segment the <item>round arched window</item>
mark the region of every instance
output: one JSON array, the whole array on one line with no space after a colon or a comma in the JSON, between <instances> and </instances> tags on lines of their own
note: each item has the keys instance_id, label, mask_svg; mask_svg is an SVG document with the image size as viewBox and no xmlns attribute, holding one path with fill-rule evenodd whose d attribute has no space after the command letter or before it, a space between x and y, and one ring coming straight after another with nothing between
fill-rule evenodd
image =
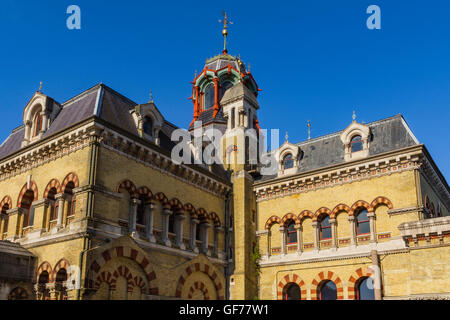
<instances>
[{"instance_id":1,"label":"round arched window","mask_svg":"<svg viewBox=\"0 0 450 320\"><path fill-rule=\"evenodd\" d=\"M356 284L356 300L375 300L375 296L374 291L373 282L372 278L368 277L366 277L362 279Z\"/></svg>"},{"instance_id":2,"label":"round arched window","mask_svg":"<svg viewBox=\"0 0 450 320\"><path fill-rule=\"evenodd\" d=\"M357 214L357 233L358 235L369 234L370 232L370 224L368 216L367 217L368 212L365 208L363 209L361 209Z\"/></svg>"},{"instance_id":3,"label":"round arched window","mask_svg":"<svg viewBox=\"0 0 450 320\"><path fill-rule=\"evenodd\" d=\"M286 285L283 290L283 300L300 300L301 298L301 291L299 286L295 283L290 283Z\"/></svg>"},{"instance_id":4,"label":"round arched window","mask_svg":"<svg viewBox=\"0 0 450 320\"><path fill-rule=\"evenodd\" d=\"M283 159L283 169L289 169L294 167L294 160L292 154L287 154Z\"/></svg>"},{"instance_id":5,"label":"round arched window","mask_svg":"<svg viewBox=\"0 0 450 320\"><path fill-rule=\"evenodd\" d=\"M337 288L334 282L329 280L324 282L319 286L318 299L321 300L337 300Z\"/></svg>"},{"instance_id":6,"label":"round arched window","mask_svg":"<svg viewBox=\"0 0 450 320\"><path fill-rule=\"evenodd\" d=\"M208 109L213 107L214 106L215 96L215 89L214 84L211 84L206 88L205 93L205 102L204 109Z\"/></svg>"},{"instance_id":7,"label":"round arched window","mask_svg":"<svg viewBox=\"0 0 450 320\"><path fill-rule=\"evenodd\" d=\"M320 223L320 240L332 239L331 226L329 221L330 217L327 215L323 217Z\"/></svg>"},{"instance_id":8,"label":"round arched window","mask_svg":"<svg viewBox=\"0 0 450 320\"><path fill-rule=\"evenodd\" d=\"M351 152L357 152L363 150L363 143L362 139L360 135L355 135L351 140Z\"/></svg>"},{"instance_id":9,"label":"round arched window","mask_svg":"<svg viewBox=\"0 0 450 320\"><path fill-rule=\"evenodd\" d=\"M42 128L42 117L39 112L37 113L36 114L34 120L34 128L33 137L37 136L40 132Z\"/></svg>"},{"instance_id":10,"label":"round arched window","mask_svg":"<svg viewBox=\"0 0 450 320\"><path fill-rule=\"evenodd\" d=\"M287 242L288 244L292 244L297 243L297 232L295 228L295 222L293 221L291 221L288 226L287 229Z\"/></svg>"},{"instance_id":11,"label":"round arched window","mask_svg":"<svg viewBox=\"0 0 450 320\"><path fill-rule=\"evenodd\" d=\"M145 134L152 135L153 127L153 123L151 118L147 116L147 117L144 118L143 127L143 131Z\"/></svg>"}]
</instances>

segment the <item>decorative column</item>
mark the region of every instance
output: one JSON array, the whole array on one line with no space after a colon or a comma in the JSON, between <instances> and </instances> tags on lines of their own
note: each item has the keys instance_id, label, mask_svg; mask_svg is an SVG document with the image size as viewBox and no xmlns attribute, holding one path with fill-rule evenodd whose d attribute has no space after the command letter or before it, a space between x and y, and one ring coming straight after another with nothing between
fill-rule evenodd
<instances>
[{"instance_id":1,"label":"decorative column","mask_svg":"<svg viewBox=\"0 0 450 320\"><path fill-rule=\"evenodd\" d=\"M269 230L271 229L267 230L267 254L269 258L271 255L271 230Z\"/></svg>"},{"instance_id":2,"label":"decorative column","mask_svg":"<svg viewBox=\"0 0 450 320\"><path fill-rule=\"evenodd\" d=\"M146 224L146 230L145 228L146 236L150 242L154 243L157 241L156 240L153 234L153 215L155 207L155 204L151 202L148 202L144 208L144 212Z\"/></svg>"},{"instance_id":3,"label":"decorative column","mask_svg":"<svg viewBox=\"0 0 450 320\"><path fill-rule=\"evenodd\" d=\"M162 234L162 240L163 244L170 247L171 245L171 243L168 237L169 220L169 216L172 214L173 214L171 210L167 208L163 208L162 213L162 222L163 227Z\"/></svg>"},{"instance_id":4,"label":"decorative column","mask_svg":"<svg viewBox=\"0 0 450 320\"><path fill-rule=\"evenodd\" d=\"M183 222L186 217L185 217L183 213L178 212L175 216L175 224L174 229L176 236L176 244L180 249L185 250L186 248L183 241Z\"/></svg>"},{"instance_id":5,"label":"decorative column","mask_svg":"<svg viewBox=\"0 0 450 320\"><path fill-rule=\"evenodd\" d=\"M141 202L140 200L136 198L132 198L131 200L131 204L129 218L129 232L131 236L135 238L140 238L136 229L137 211L138 206Z\"/></svg>"},{"instance_id":6,"label":"decorative column","mask_svg":"<svg viewBox=\"0 0 450 320\"><path fill-rule=\"evenodd\" d=\"M319 238L320 238L318 225L319 225L317 221L313 221L311 224L314 229L314 249L315 251L319 251L320 247L319 242Z\"/></svg>"},{"instance_id":7,"label":"decorative column","mask_svg":"<svg viewBox=\"0 0 450 320\"><path fill-rule=\"evenodd\" d=\"M219 242L218 240L220 231L221 232L223 232L223 228L218 226L214 226L214 248L213 252L214 256L218 257L219 247Z\"/></svg>"},{"instance_id":8,"label":"decorative column","mask_svg":"<svg viewBox=\"0 0 450 320\"><path fill-rule=\"evenodd\" d=\"M58 203L57 222L56 229L60 229L63 228L63 217L64 211L65 197L65 193L55 194L55 201L59 202Z\"/></svg>"},{"instance_id":9,"label":"decorative column","mask_svg":"<svg viewBox=\"0 0 450 320\"><path fill-rule=\"evenodd\" d=\"M279 229L281 237L281 254L286 254L286 241L285 228L284 226L280 226Z\"/></svg>"},{"instance_id":10,"label":"decorative column","mask_svg":"<svg viewBox=\"0 0 450 320\"><path fill-rule=\"evenodd\" d=\"M213 117L215 117L219 110L219 78L215 78L213 79L215 92L215 97L213 109Z\"/></svg>"},{"instance_id":11,"label":"decorative column","mask_svg":"<svg viewBox=\"0 0 450 320\"><path fill-rule=\"evenodd\" d=\"M376 238L375 221L375 213L373 212L368 212L367 217L368 215L370 227L370 242L372 243L376 243Z\"/></svg>"},{"instance_id":12,"label":"decorative column","mask_svg":"<svg viewBox=\"0 0 450 320\"><path fill-rule=\"evenodd\" d=\"M199 220L197 219L191 219L190 222L190 248L193 252L198 253L199 251L196 245L196 228L198 223L199 225Z\"/></svg>"},{"instance_id":13,"label":"decorative column","mask_svg":"<svg viewBox=\"0 0 450 320\"><path fill-rule=\"evenodd\" d=\"M375 300L382 300L381 279L381 270L379 262L378 254L376 250L372 250L371 252L372 268L370 269L374 269L376 270L372 270L373 274L373 278L372 276L373 282Z\"/></svg>"},{"instance_id":14,"label":"decorative column","mask_svg":"<svg viewBox=\"0 0 450 320\"><path fill-rule=\"evenodd\" d=\"M331 223L332 239L332 244L331 248L335 250L337 249L337 226L336 219L329 219L330 225Z\"/></svg>"},{"instance_id":15,"label":"decorative column","mask_svg":"<svg viewBox=\"0 0 450 320\"><path fill-rule=\"evenodd\" d=\"M299 253L299 254L303 252L303 245L302 232L303 230L302 225L296 223L295 228L297 232L297 253Z\"/></svg>"},{"instance_id":16,"label":"decorative column","mask_svg":"<svg viewBox=\"0 0 450 320\"><path fill-rule=\"evenodd\" d=\"M351 238L351 246L356 246L356 236L355 221L355 217L353 215L348 217L348 220L350 224Z\"/></svg>"}]
</instances>

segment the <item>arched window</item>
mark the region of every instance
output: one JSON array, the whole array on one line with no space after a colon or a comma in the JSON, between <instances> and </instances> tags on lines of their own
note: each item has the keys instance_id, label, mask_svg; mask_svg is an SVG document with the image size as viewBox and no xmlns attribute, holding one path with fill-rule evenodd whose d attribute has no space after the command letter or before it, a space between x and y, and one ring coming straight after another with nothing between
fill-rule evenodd
<instances>
[{"instance_id":1,"label":"arched window","mask_svg":"<svg viewBox=\"0 0 450 320\"><path fill-rule=\"evenodd\" d=\"M220 96L219 101L221 100L227 90L233 86L233 84L229 81L227 81L222 84L220 92Z\"/></svg>"},{"instance_id":2,"label":"arched window","mask_svg":"<svg viewBox=\"0 0 450 320\"><path fill-rule=\"evenodd\" d=\"M1 230L0 239L1 239L4 233L7 233L8 229L8 222L9 218L8 215L7 210L9 210L9 204L5 203L1 209L1 212L2 218L4 221L3 226L3 230Z\"/></svg>"},{"instance_id":3,"label":"arched window","mask_svg":"<svg viewBox=\"0 0 450 320\"><path fill-rule=\"evenodd\" d=\"M149 200L150 200L148 196L144 194L141 194L139 197L140 202L137 207L137 211L136 222L138 224L144 225L145 223L145 208L148 204L149 206Z\"/></svg>"},{"instance_id":4,"label":"arched window","mask_svg":"<svg viewBox=\"0 0 450 320\"><path fill-rule=\"evenodd\" d=\"M8 296L8 300L27 300L28 298L28 294L26 290L24 288L20 287L17 287L13 289Z\"/></svg>"},{"instance_id":5,"label":"arched window","mask_svg":"<svg viewBox=\"0 0 450 320\"><path fill-rule=\"evenodd\" d=\"M356 300L375 300L375 296L374 291L373 282L372 278L368 277L365 277L360 279L361 280L356 283L356 289L355 287L356 295Z\"/></svg>"},{"instance_id":6,"label":"arched window","mask_svg":"<svg viewBox=\"0 0 450 320\"><path fill-rule=\"evenodd\" d=\"M42 115L41 117L40 112L37 112L35 116L34 121L33 120L34 126L33 137L37 136L40 132L42 128Z\"/></svg>"},{"instance_id":7,"label":"arched window","mask_svg":"<svg viewBox=\"0 0 450 320\"><path fill-rule=\"evenodd\" d=\"M168 232L171 233L175 233L174 227L175 221L175 214L173 211L172 214L169 215L169 221Z\"/></svg>"},{"instance_id":8,"label":"arched window","mask_svg":"<svg viewBox=\"0 0 450 320\"><path fill-rule=\"evenodd\" d=\"M201 234L200 230L201 231L200 225L198 222L196 225L196 240L201 241L201 236L200 232Z\"/></svg>"},{"instance_id":9,"label":"arched window","mask_svg":"<svg viewBox=\"0 0 450 320\"><path fill-rule=\"evenodd\" d=\"M76 197L73 193L73 188L74 190L75 186L74 182L70 181L66 186L64 192L68 200L67 203L68 205L67 216L70 217L74 216L75 214Z\"/></svg>"},{"instance_id":10,"label":"arched window","mask_svg":"<svg viewBox=\"0 0 450 320\"><path fill-rule=\"evenodd\" d=\"M206 88L205 93L205 106L204 108L205 110L213 107L214 106L215 98L215 89L214 84L211 84Z\"/></svg>"},{"instance_id":11,"label":"arched window","mask_svg":"<svg viewBox=\"0 0 450 320\"><path fill-rule=\"evenodd\" d=\"M360 135L355 135L351 140L351 152L357 152L363 150L363 143L362 139Z\"/></svg>"},{"instance_id":12,"label":"arched window","mask_svg":"<svg viewBox=\"0 0 450 320\"><path fill-rule=\"evenodd\" d=\"M365 209L366 208L362 209L357 213L357 218L356 225L357 235L362 235L371 233L370 232L370 224L368 216L367 217L368 211Z\"/></svg>"},{"instance_id":13,"label":"arched window","mask_svg":"<svg viewBox=\"0 0 450 320\"><path fill-rule=\"evenodd\" d=\"M143 125L143 131L145 134L152 135L153 133L153 122L151 118L147 116L144 118Z\"/></svg>"},{"instance_id":14,"label":"arched window","mask_svg":"<svg viewBox=\"0 0 450 320\"><path fill-rule=\"evenodd\" d=\"M301 291L299 286L295 283L288 283L283 289L283 300L300 300L301 298Z\"/></svg>"},{"instance_id":15,"label":"arched window","mask_svg":"<svg viewBox=\"0 0 450 320\"><path fill-rule=\"evenodd\" d=\"M294 167L294 162L292 154L287 154L283 159L282 165L284 170L289 169Z\"/></svg>"},{"instance_id":16,"label":"arched window","mask_svg":"<svg viewBox=\"0 0 450 320\"><path fill-rule=\"evenodd\" d=\"M23 226L24 228L30 226L32 226L34 222L34 207L33 209L32 203L34 200L34 194L32 190L27 190L23 196L21 203L21 208L25 209L25 213L23 222Z\"/></svg>"},{"instance_id":17,"label":"arched window","mask_svg":"<svg viewBox=\"0 0 450 320\"><path fill-rule=\"evenodd\" d=\"M292 244L297 243L297 232L295 228L295 222L293 221L291 221L288 226L287 229L287 244Z\"/></svg>"},{"instance_id":18,"label":"arched window","mask_svg":"<svg viewBox=\"0 0 450 320\"><path fill-rule=\"evenodd\" d=\"M320 240L322 240L331 239L332 237L331 226L329 220L330 218L327 214L325 217L324 215L322 219L320 222Z\"/></svg>"},{"instance_id":19,"label":"arched window","mask_svg":"<svg viewBox=\"0 0 450 320\"><path fill-rule=\"evenodd\" d=\"M49 282L49 273L46 271L41 271L43 272L39 275L38 282L38 295L41 300L45 300L49 299L49 288L48 290L47 285Z\"/></svg>"},{"instance_id":20,"label":"arched window","mask_svg":"<svg viewBox=\"0 0 450 320\"><path fill-rule=\"evenodd\" d=\"M66 287L65 283L67 280L67 272L65 268L61 268L58 272L56 276L55 283L55 288L57 292L57 299L59 300L63 300L67 299Z\"/></svg>"},{"instance_id":21,"label":"arched window","mask_svg":"<svg viewBox=\"0 0 450 320\"><path fill-rule=\"evenodd\" d=\"M54 187L48 191L47 199L49 200L49 208L50 212L49 217L49 221L52 221L57 219L58 203L59 202L55 200L55 196L57 192L56 188Z\"/></svg>"},{"instance_id":22,"label":"arched window","mask_svg":"<svg viewBox=\"0 0 450 320\"><path fill-rule=\"evenodd\" d=\"M318 292L317 295L319 300L337 300L337 288L334 282L333 281L327 280L320 284L318 288Z\"/></svg>"}]
</instances>

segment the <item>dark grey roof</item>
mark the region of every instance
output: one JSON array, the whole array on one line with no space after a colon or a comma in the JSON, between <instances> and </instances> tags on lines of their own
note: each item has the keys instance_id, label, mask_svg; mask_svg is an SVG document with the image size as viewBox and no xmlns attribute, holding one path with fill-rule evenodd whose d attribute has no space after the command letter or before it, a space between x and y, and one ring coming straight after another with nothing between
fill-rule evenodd
<instances>
[{"instance_id":1,"label":"dark grey roof","mask_svg":"<svg viewBox=\"0 0 450 320\"><path fill-rule=\"evenodd\" d=\"M0 158L3 158L17 151L21 148L21 143L23 139L25 130L24 124L14 130L10 135L0 146Z\"/></svg>"},{"instance_id":2,"label":"dark grey roof","mask_svg":"<svg viewBox=\"0 0 450 320\"><path fill-rule=\"evenodd\" d=\"M7 254L19 255L24 256L29 256L34 257L34 254L33 254L29 251L20 245L21 244L11 242L9 241L1 240L0 243L0 253Z\"/></svg>"},{"instance_id":3,"label":"dark grey roof","mask_svg":"<svg viewBox=\"0 0 450 320\"><path fill-rule=\"evenodd\" d=\"M344 146L339 136L344 130L338 132L298 143L300 150L298 173L306 172L328 166L344 163ZM412 133L404 119L400 114L396 116L366 124L370 128L371 134L370 139L369 156L371 156L419 144L419 143ZM277 175L263 176L258 179L261 181L275 179Z\"/></svg>"},{"instance_id":4,"label":"dark grey roof","mask_svg":"<svg viewBox=\"0 0 450 320\"><path fill-rule=\"evenodd\" d=\"M214 113L214 109L213 108L209 108L201 113L198 118L197 121L201 121L203 126L205 125L213 122L226 124L227 122L226 118L225 118L221 107L215 117L216 118L213 117ZM194 123L191 123L189 129L191 129L194 127Z\"/></svg>"}]
</instances>

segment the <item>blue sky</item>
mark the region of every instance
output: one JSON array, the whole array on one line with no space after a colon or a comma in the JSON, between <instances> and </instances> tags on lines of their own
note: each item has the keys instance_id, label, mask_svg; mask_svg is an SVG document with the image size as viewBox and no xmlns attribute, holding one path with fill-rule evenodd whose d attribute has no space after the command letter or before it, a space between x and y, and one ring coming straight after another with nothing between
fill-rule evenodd
<instances>
[{"instance_id":1,"label":"blue sky","mask_svg":"<svg viewBox=\"0 0 450 320\"><path fill-rule=\"evenodd\" d=\"M101 81L138 103L146 102L152 89L156 104L168 120L181 127L187 127L192 118L191 84L195 71L203 68L205 59L220 53L222 46L221 26L218 21L224 8L234 23L229 30L229 54L240 55L244 62L251 64L252 73L263 90L259 95L260 109L258 117L262 128L280 128L282 138L287 130L290 142L298 142L307 138L306 120L311 120L313 137L344 129L351 122L352 110L356 111L358 121L370 122L401 113L421 143L425 144L446 178L450 177L450 142L448 130L450 115L450 44L449 1L423 0L393 1L365 0L268 2L260 1L193 2L159 1L37 1L3 0L0 6L0 109L3 115L0 136L3 141L13 129L20 125L24 106L43 81L45 93L61 103ZM369 30L366 26L366 9L371 3L381 7L381 30ZM68 30L66 26L66 8L73 3L81 8L81 30Z\"/></svg>"}]
</instances>

